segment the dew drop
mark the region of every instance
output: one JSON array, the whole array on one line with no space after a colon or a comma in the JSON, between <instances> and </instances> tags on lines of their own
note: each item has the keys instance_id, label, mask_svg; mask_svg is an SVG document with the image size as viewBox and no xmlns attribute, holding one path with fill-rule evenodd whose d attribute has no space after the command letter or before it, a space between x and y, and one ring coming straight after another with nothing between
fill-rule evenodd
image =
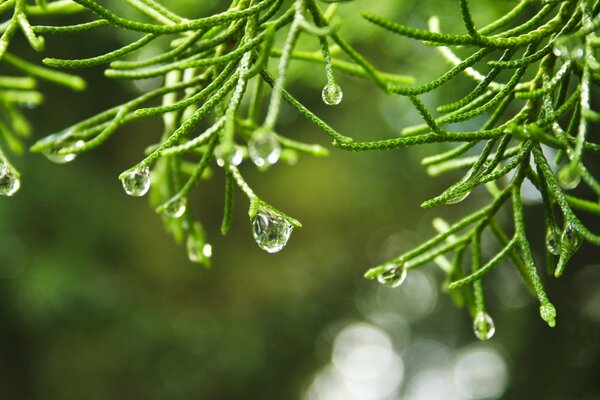
<instances>
[{"instance_id":1,"label":"dew drop","mask_svg":"<svg viewBox=\"0 0 600 400\"><path fill-rule=\"evenodd\" d=\"M221 167L223 167L227 164L234 166L237 166L241 164L243 160L243 152L242 148L238 146L234 146L228 153L229 154L224 154L222 147L220 146L215 149L215 155L217 164Z\"/></svg>"},{"instance_id":2,"label":"dew drop","mask_svg":"<svg viewBox=\"0 0 600 400\"><path fill-rule=\"evenodd\" d=\"M558 182L563 189L567 190L571 190L576 188L579 184L581 180L581 176L579 172L575 166L569 164L562 167L557 173L557 178Z\"/></svg>"},{"instance_id":3,"label":"dew drop","mask_svg":"<svg viewBox=\"0 0 600 400\"><path fill-rule=\"evenodd\" d=\"M185 198L179 198L179 199L166 203L163 211L165 215L166 215L172 218L178 218L182 217L186 210L187 202Z\"/></svg>"},{"instance_id":4,"label":"dew drop","mask_svg":"<svg viewBox=\"0 0 600 400\"><path fill-rule=\"evenodd\" d=\"M252 231L254 239L260 248L270 253L275 253L281 250L287 243L293 229L292 224L284 217L269 210L260 209L252 221Z\"/></svg>"},{"instance_id":5,"label":"dew drop","mask_svg":"<svg viewBox=\"0 0 600 400\"><path fill-rule=\"evenodd\" d=\"M73 161L77 157L77 153L73 153L61 154L60 152L63 148L70 147L80 148L84 146L85 142L83 140L79 140L73 143L66 142L58 146L52 148L42 153L47 159L55 163L60 164L64 164Z\"/></svg>"},{"instance_id":6,"label":"dew drop","mask_svg":"<svg viewBox=\"0 0 600 400\"><path fill-rule=\"evenodd\" d=\"M323 88L322 95L323 102L328 105L337 105L341 103L343 97L343 93L339 85L335 84L337 83L330 82Z\"/></svg>"},{"instance_id":7,"label":"dew drop","mask_svg":"<svg viewBox=\"0 0 600 400\"><path fill-rule=\"evenodd\" d=\"M252 135L252 136L248 142L248 154L255 165L259 167L274 165L279 160L281 153L281 147L275 135L270 131L263 128L258 128Z\"/></svg>"},{"instance_id":8,"label":"dew drop","mask_svg":"<svg viewBox=\"0 0 600 400\"><path fill-rule=\"evenodd\" d=\"M194 263L203 264L207 265L210 261L212 254L212 247L210 244L206 243L192 235L187 237L186 245L187 255L189 260Z\"/></svg>"},{"instance_id":9,"label":"dew drop","mask_svg":"<svg viewBox=\"0 0 600 400\"><path fill-rule=\"evenodd\" d=\"M557 57L566 57L568 53L568 52L567 48L563 45L555 45L553 48L553 54Z\"/></svg>"},{"instance_id":10,"label":"dew drop","mask_svg":"<svg viewBox=\"0 0 600 400\"><path fill-rule=\"evenodd\" d=\"M473 324L473 328L475 336L482 341L490 339L495 333L495 326L493 321L491 317L486 313L480 310L475 317Z\"/></svg>"},{"instance_id":11,"label":"dew drop","mask_svg":"<svg viewBox=\"0 0 600 400\"><path fill-rule=\"evenodd\" d=\"M566 245L568 250L571 255L577 251L583 243L583 239L580 233L576 231L574 227L571 223L567 223L564 229L561 237L561 241Z\"/></svg>"},{"instance_id":12,"label":"dew drop","mask_svg":"<svg viewBox=\"0 0 600 400\"><path fill-rule=\"evenodd\" d=\"M583 38L579 37L571 36L559 38L555 43L553 49L553 54L557 57L565 59L569 59L574 61L582 59L584 55L584 43Z\"/></svg>"},{"instance_id":13,"label":"dew drop","mask_svg":"<svg viewBox=\"0 0 600 400\"><path fill-rule=\"evenodd\" d=\"M546 236L545 241L548 252L554 255L560 254L560 234L558 230L554 227L549 227L546 232Z\"/></svg>"},{"instance_id":14,"label":"dew drop","mask_svg":"<svg viewBox=\"0 0 600 400\"><path fill-rule=\"evenodd\" d=\"M383 272L377 276L377 281L382 284L391 288L395 288L401 285L405 280L407 275L407 271L404 264L399 264L392 263L385 265Z\"/></svg>"},{"instance_id":15,"label":"dew drop","mask_svg":"<svg viewBox=\"0 0 600 400\"><path fill-rule=\"evenodd\" d=\"M459 203L466 199L469 195L471 191L468 191L461 193L449 198L444 201L444 204L450 205Z\"/></svg>"},{"instance_id":16,"label":"dew drop","mask_svg":"<svg viewBox=\"0 0 600 400\"><path fill-rule=\"evenodd\" d=\"M137 168L130 171L124 176L121 179L123 187L126 193L130 196L138 197L143 196L147 193L150 187L150 171L148 167L142 168Z\"/></svg>"},{"instance_id":17,"label":"dew drop","mask_svg":"<svg viewBox=\"0 0 600 400\"><path fill-rule=\"evenodd\" d=\"M19 190L20 186L20 179L5 165L0 166L0 195L7 196L12 196Z\"/></svg>"}]
</instances>

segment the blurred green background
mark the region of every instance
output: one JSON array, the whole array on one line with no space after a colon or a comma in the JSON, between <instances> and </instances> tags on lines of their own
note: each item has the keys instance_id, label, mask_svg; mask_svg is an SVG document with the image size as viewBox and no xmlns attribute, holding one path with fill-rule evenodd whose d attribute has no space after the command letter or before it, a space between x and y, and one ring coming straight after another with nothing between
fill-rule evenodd
<instances>
[{"instance_id":1,"label":"blurred green background","mask_svg":"<svg viewBox=\"0 0 600 400\"><path fill-rule=\"evenodd\" d=\"M213 267L209 271L187 261L183 248L175 244L146 200L125 196L116 175L141 159L144 147L158 140L162 123L157 119L125 127L102 148L67 165L55 165L35 154L13 159L22 174L23 187L15 198L0 198L0 399L361 399L600 399L600 266L598 249L585 244L562 279L543 278L558 312L558 326L550 330L538 316L537 307L508 263L494 271L485 282L489 311L496 323L497 333L489 343L476 343L466 311L457 309L440 289L443 278L432 264L410 274L404 286L392 291L360 278L367 268L401 253L433 233L430 222L434 215L457 218L486 199L480 190L460 205L427 212L417 205L448 186L457 176L428 178L418 160L437 150L429 147L359 154L336 151L327 159L302 158L297 166L278 165L262 174L245 161L241 168L252 187L267 201L301 220L305 227L294 232L286 249L274 256L263 252L252 241L245 197L236 192L235 219L230 236L222 237L218 231L222 214L223 174L217 168L213 180L200 184L190 205L206 227L214 251ZM445 31L461 32L457 2L402 0L373 2L362 0L340 6L341 32L383 70L416 76L419 83L439 76L448 66L434 50L412 41L385 34L359 19L358 10L366 9L421 28L431 14L439 15ZM405 98L386 98L367 82L339 77L345 98L339 107L325 107L319 97L326 78L320 67L294 62L290 90L338 130L358 139L396 136L402 127L420 121ZM90 82L87 93L73 94L47 86L47 102L31 114L38 138L127 99L139 89L127 82L105 82L100 69L81 72ZM110 28L84 35L47 38L49 55L68 58L94 56L127 42L133 36ZM292 137L330 145L324 135L285 108L278 130ZM189 18L207 15L224 7L223 1L173 0L165 3ZM473 1L478 26L491 21L515 5L516 1ZM444 89L424 100L431 105L455 98L471 82L459 77L460 88ZM533 204L529 209L530 236L541 245L541 208ZM13 51L34 58L20 38L12 44ZM106 5L136 18L133 12L115 0Z\"/></svg>"}]
</instances>

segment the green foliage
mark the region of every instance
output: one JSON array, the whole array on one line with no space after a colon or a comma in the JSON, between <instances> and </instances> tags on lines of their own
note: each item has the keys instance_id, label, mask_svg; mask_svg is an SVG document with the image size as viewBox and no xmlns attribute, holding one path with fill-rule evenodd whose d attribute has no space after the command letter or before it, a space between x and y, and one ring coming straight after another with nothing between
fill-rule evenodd
<instances>
[{"instance_id":1,"label":"green foliage","mask_svg":"<svg viewBox=\"0 0 600 400\"><path fill-rule=\"evenodd\" d=\"M59 1L47 4L46 1L39 1L34 5L27 5L25 0L7 0L0 3L0 15L10 14L7 20L1 25L0 50L0 56L1 64L9 70L15 70L23 75L17 76L0 74L0 134L2 141L0 148L0 194L11 196L20 188L20 176L18 172L10 163L5 154L4 146L8 147L14 153L21 154L25 148L21 140L30 136L32 129L20 107L34 107L40 104L44 98L43 94L37 90L38 82L42 79L77 91L85 89L85 82L79 77L57 71L31 63L9 52L10 43L16 34L20 30L33 50L40 52L44 50L45 40L40 34L46 33L48 26L31 26L29 19L33 17L68 14L82 10L80 6L69 1Z\"/></svg>"},{"instance_id":2,"label":"green foliage","mask_svg":"<svg viewBox=\"0 0 600 400\"><path fill-rule=\"evenodd\" d=\"M457 302L468 306L473 316L486 315L481 279L505 258L511 258L526 283L540 303L540 316L551 326L555 325L556 312L545 292L526 230L521 190L526 180L530 181L540 193L543 202L547 235L545 263L549 272L558 277L563 273L567 263L583 242L600 245L600 236L590 231L575 214L574 209L600 214L600 203L579 197L579 193L597 198L600 194L600 184L585 165L597 157L598 145L587 140L590 124L599 119L590 104L590 91L597 78L598 63L596 57L599 2L585 1L522 1L502 18L483 28L476 29L466 0L460 0L460 6L467 35L439 34L437 18L431 18L429 31L410 28L369 13L362 13L365 19L401 36L422 40L436 47L454 66L441 77L427 84L415 87L389 85L388 92L408 96L427 124L404 129L400 138L372 142L344 144L340 147L352 150L378 150L435 142L465 142L444 153L425 158L423 162L432 174L456 170L466 170L464 176L441 194L421 204L425 208L462 202L477 186L484 185L491 198L489 204L451 225L437 221L438 234L420 246L366 273L367 278L379 277L391 263L410 270L433 260L447 273L451 293ZM432 115L417 96L431 91L451 81L460 73L468 75L475 82L474 89L459 100L437 107L439 118ZM506 205L512 205L514 233L510 236L498 221L497 213ZM446 125L473 120L482 121L480 129L472 131L449 131ZM485 263L482 258L482 241L488 249L494 240L501 249ZM471 53L462 60L453 53L449 46L472 48ZM538 12L530 19L520 22L520 15L534 6ZM480 143L484 144L477 157L464 155ZM566 193L578 187L581 180L587 185L586 190L578 190L576 196ZM471 257L470 268L465 256L469 251ZM503 72L506 78L498 80Z\"/></svg>"},{"instance_id":3,"label":"green foliage","mask_svg":"<svg viewBox=\"0 0 600 400\"><path fill-rule=\"evenodd\" d=\"M61 162L101 145L124 124L144 118L163 116L164 128L160 142L148 149L145 158L120 176L127 194L142 197L149 189L152 168L152 202L177 240L187 240L189 259L208 265L211 251L199 221L194 221L187 207L189 194L200 180L210 175L212 160L227 170L225 188L226 197L222 232L226 235L231 222L233 198L232 184L236 184L250 200L250 217L258 244L262 243L256 222L259 216L271 216L266 223L277 231L277 222L281 219L292 228L301 226L296 220L275 209L257 196L244 180L237 166L248 156L261 171L282 159L294 163L299 152L320 157L329 153L322 146L297 142L275 132L282 99L292 105L298 112L337 142L350 142L349 138L341 135L304 106L283 88L290 60L296 58L324 64L328 83L324 90L324 101L332 105L339 103L343 94L335 82L334 69L379 82L381 86L391 83L407 83L409 78L379 72L338 35L329 21L335 12L336 5L329 6L324 13L314 1L297 1L291 7L280 1L234 1L226 11L209 17L191 20L179 16L151 0L131 0L126 2L153 22L138 22L121 17L96 2L85 0L77 2L97 14L101 19L70 27L69 32L81 32L108 24L127 30L144 33L140 39L104 55L80 60L43 59L47 66L62 68L80 68L110 63L105 76L122 79L143 79L160 77L164 85L43 139L32 147L32 151L56 154ZM164 36L170 40L171 49L157 56L140 60L116 60ZM312 36L319 45L317 52L297 51L300 35ZM265 83L272 88L265 116L261 111ZM270 57L279 58L275 76L268 71ZM332 53L345 52L354 63L338 60ZM274 48L278 36L283 36L282 49ZM331 38L337 47L330 50L327 38ZM261 246L270 253L275 249ZM160 99L161 105L150 105ZM198 248L204 249L201 257Z\"/></svg>"},{"instance_id":4,"label":"green foliage","mask_svg":"<svg viewBox=\"0 0 600 400\"><path fill-rule=\"evenodd\" d=\"M19 151L18 137L30 131L15 105L39 103L41 95L34 90L37 77L80 90L84 85L78 78L31 64L5 51L18 26L34 50L43 50L43 34L84 34L90 30L107 26L141 35L138 39L111 52L90 58L73 60L46 58L42 61L49 67L68 69L107 65L106 77L126 80L161 79L161 85L128 101L76 123L33 144L32 151L45 153L52 161L66 162L103 144L124 125L135 121L160 116L163 122L162 135L141 160L119 176L127 194L143 197L151 188L151 202L177 241L186 243L189 260L209 266L212 251L200 221L194 220L188 206L188 196L199 182L210 177L214 162L225 170L225 200L221 233L226 234L231 226L234 186L240 188L250 202L249 217L258 246L271 253L281 249L299 222L268 204L252 190L237 167L247 157L262 171L280 161L295 162L299 153L323 157L328 151L320 145L299 142L276 132L282 100L334 141L332 146L349 151L385 150L423 144L442 143L459 145L422 161L432 175L463 170L465 175L441 194L421 204L425 208L459 203L480 185L490 194L489 202L452 225L438 218L433 223L439 233L419 246L368 271L365 276L394 287L402 283L407 271L433 261L447 274L449 291L459 305L466 305L474 318L476 335L485 340L493 335L493 322L486 312L481 279L509 257L540 304L540 315L552 327L557 315L545 292L526 230L522 191L525 182L531 182L542 196L547 236L545 262L548 270L558 278L583 241L600 246L600 236L590 231L574 212L578 210L600 215L599 203L600 185L588 167L600 146L588 140L589 127L600 119L591 106L591 87L600 78L596 56L599 2L587 0L544 1L522 0L508 13L485 27L477 29L467 0L458 1L467 34L442 34L435 17L430 20L429 31L411 28L370 13L362 13L364 19L388 31L436 47L452 66L445 74L428 83L413 87L411 78L380 71L338 33L340 21L335 18L339 1L293 0L234 0L223 12L199 19L185 19L153 0L125 0L126 4L139 12L141 21L124 17L93 0L38 2L33 7L20 0L0 2L0 12L14 11L0 41L1 61L27 74L21 79L0 80L3 117L6 121L0 128L9 147ZM334 77L340 72L371 81L381 92L407 97L426 123L403 129L400 136L367 142L357 141L331 127L285 88L290 63L298 59L322 67L327 81L321 97L331 107L342 101L343 94ZM458 99L430 110L421 97L464 75L473 81L473 89ZM29 16L76 12L89 9L98 19L69 26L29 26ZM171 47L146 59L121 59L162 39ZM1 188L18 181L18 175L2 154L4 166L0 179ZM506 227L498 214L511 206L513 227ZM490 258L482 249L498 248Z\"/></svg>"}]
</instances>

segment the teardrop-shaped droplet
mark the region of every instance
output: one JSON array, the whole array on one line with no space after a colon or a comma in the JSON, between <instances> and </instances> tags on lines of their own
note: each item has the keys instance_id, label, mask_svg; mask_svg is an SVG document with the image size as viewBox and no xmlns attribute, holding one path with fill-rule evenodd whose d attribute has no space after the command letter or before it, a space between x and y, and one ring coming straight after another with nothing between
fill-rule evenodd
<instances>
[{"instance_id":1,"label":"teardrop-shaped droplet","mask_svg":"<svg viewBox=\"0 0 600 400\"><path fill-rule=\"evenodd\" d=\"M548 227L546 232L546 236L545 241L548 252L554 255L560 254L560 234L559 230L554 227Z\"/></svg>"},{"instance_id":2,"label":"teardrop-shaped droplet","mask_svg":"<svg viewBox=\"0 0 600 400\"><path fill-rule=\"evenodd\" d=\"M471 191L465 191L467 192L460 193L454 196L449 198L444 201L444 204L450 205L459 203L466 199L469 195Z\"/></svg>"},{"instance_id":3,"label":"teardrop-shaped droplet","mask_svg":"<svg viewBox=\"0 0 600 400\"><path fill-rule=\"evenodd\" d=\"M175 200L168 202L165 206L163 210L164 214L172 218L178 218L182 217L186 210L187 202L185 198L179 198Z\"/></svg>"},{"instance_id":4,"label":"teardrop-shaped droplet","mask_svg":"<svg viewBox=\"0 0 600 400\"><path fill-rule=\"evenodd\" d=\"M407 271L403 264L390 263L390 264L385 265L383 272L377 276L377 281L382 284L392 288L395 288L401 285L405 280L407 275Z\"/></svg>"},{"instance_id":5,"label":"teardrop-shaped droplet","mask_svg":"<svg viewBox=\"0 0 600 400\"><path fill-rule=\"evenodd\" d=\"M234 145L231 150L227 152L229 154L224 154L222 147L218 146L215 150L215 155L217 163L220 167L224 167L227 164L234 166L237 166L241 164L243 160L243 151L241 147Z\"/></svg>"},{"instance_id":6,"label":"teardrop-shaped droplet","mask_svg":"<svg viewBox=\"0 0 600 400\"><path fill-rule=\"evenodd\" d=\"M579 184L581 180L581 176L579 172L575 166L569 164L562 167L557 173L557 178L558 182L563 189L567 190L571 190L576 188Z\"/></svg>"},{"instance_id":7,"label":"teardrop-shaped droplet","mask_svg":"<svg viewBox=\"0 0 600 400\"><path fill-rule=\"evenodd\" d=\"M475 336L482 341L490 339L495 333L495 326L493 321L491 317L486 313L480 310L475 317L473 324L473 328Z\"/></svg>"},{"instance_id":8,"label":"teardrop-shaped droplet","mask_svg":"<svg viewBox=\"0 0 600 400\"><path fill-rule=\"evenodd\" d=\"M331 82L327 83L322 92L322 98L325 104L330 105L337 105L341 103L343 97L343 93L341 87L335 83Z\"/></svg>"},{"instance_id":9,"label":"teardrop-shaped droplet","mask_svg":"<svg viewBox=\"0 0 600 400\"><path fill-rule=\"evenodd\" d=\"M275 164L279 160L281 152L281 147L275 135L271 131L261 128L260 128L254 132L248 143L248 153L253 163L259 167L267 166Z\"/></svg>"},{"instance_id":10,"label":"teardrop-shaped droplet","mask_svg":"<svg viewBox=\"0 0 600 400\"><path fill-rule=\"evenodd\" d=\"M200 240L192 235L189 235L186 243L186 247L188 258L191 262L207 265L210 263L210 259L212 256L212 247L211 245Z\"/></svg>"},{"instance_id":11,"label":"teardrop-shaped droplet","mask_svg":"<svg viewBox=\"0 0 600 400\"><path fill-rule=\"evenodd\" d=\"M124 176L121 179L123 187L126 193L130 196L139 197L145 195L148 191L150 187L150 171L148 167L142 168L137 168L130 171Z\"/></svg>"},{"instance_id":12,"label":"teardrop-shaped droplet","mask_svg":"<svg viewBox=\"0 0 600 400\"><path fill-rule=\"evenodd\" d=\"M254 239L260 248L270 253L275 253L281 250L287 243L293 229L292 224L284 217L269 210L260 209L252 221L252 231Z\"/></svg>"},{"instance_id":13,"label":"teardrop-shaped droplet","mask_svg":"<svg viewBox=\"0 0 600 400\"><path fill-rule=\"evenodd\" d=\"M567 223L562 233L561 240L567 248L571 256L579 249L583 242L583 238L579 232L575 230L574 226L570 223Z\"/></svg>"},{"instance_id":14,"label":"teardrop-shaped droplet","mask_svg":"<svg viewBox=\"0 0 600 400\"><path fill-rule=\"evenodd\" d=\"M63 154L59 152L64 148L69 147L81 148L80 147L84 146L85 142L79 139L77 142L71 143L67 141L62 142L60 146L54 147L48 150L43 152L43 155L49 160L55 163L60 164L64 164L73 161L77 157L77 153L71 153Z\"/></svg>"},{"instance_id":15,"label":"teardrop-shaped droplet","mask_svg":"<svg viewBox=\"0 0 600 400\"><path fill-rule=\"evenodd\" d=\"M0 195L7 196L11 196L15 194L19 190L20 186L20 179L5 165L0 166Z\"/></svg>"}]
</instances>

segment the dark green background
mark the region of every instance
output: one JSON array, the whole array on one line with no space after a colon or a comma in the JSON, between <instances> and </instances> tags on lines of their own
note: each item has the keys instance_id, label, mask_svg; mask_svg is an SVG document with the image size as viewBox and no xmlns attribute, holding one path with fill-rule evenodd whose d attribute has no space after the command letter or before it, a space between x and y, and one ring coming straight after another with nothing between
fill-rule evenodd
<instances>
[{"instance_id":1,"label":"dark green background","mask_svg":"<svg viewBox=\"0 0 600 400\"><path fill-rule=\"evenodd\" d=\"M273 256L261 251L252 240L245 197L237 191L232 233L224 238L218 232L222 213L223 173L216 167L213 180L197 186L189 206L206 227L214 252L213 267L209 271L187 261L184 251L162 230L161 221L145 200L126 197L116 175L140 160L145 147L159 139L162 124L157 118L123 128L100 149L64 166L52 164L37 154L13 158L22 175L22 190L13 198L0 198L0 399L301 399L315 374L329 362L333 337L347 324L369 320L373 295L385 298L390 294L360 277L367 268L410 248L433 233L430 222L437 214L453 220L486 200L480 189L460 205L426 212L417 205L449 185L457 176L428 178L418 160L437 150L431 147L357 154L333 150L329 159L302 157L297 166L278 165L262 174L246 162L240 168L259 196L302 221L304 228L295 231L286 249ZM538 317L536 302L528 298L510 264L503 265L484 282L490 311L498 329L490 344L504 355L510 369L510 383L503 399L600 399L600 310L598 249L585 244L561 280L543 277L558 312L558 326L550 330ZM342 32L381 69L416 76L419 83L436 77L448 67L435 51L416 42L386 34L361 21L356 10L367 9L417 27L424 27L428 15L440 14L443 30L461 33L457 1L367 1L342 5ZM385 98L370 84L355 79L339 78L345 97L340 107L325 107L319 97L326 76L320 67L294 62L290 90L337 129L357 139L393 137L407 124L421 122L405 98ZM75 94L44 85L48 102L30 113L39 138L131 97L136 90L131 84L106 82L98 70L80 71L89 81L89 91ZM466 312L455 308L447 295L438 293L431 311L412 319L412 303L375 305L409 322L411 335L383 326L394 341L405 344L400 353L424 338L437 341L455 352L475 341ZM88 57L113 49L134 37L109 28L80 36L47 37L49 55L60 57ZM278 131L289 136L329 145L329 139L285 108ZM188 17L204 16L223 7L220 1L164 1ZM514 5L514 1L480 1L474 9L478 26L491 21ZM423 98L430 106L452 100L469 88L470 80L460 77L454 87ZM540 206L528 207L529 234L539 250L543 238ZM433 264L422 268L437 293L443 278ZM11 45L14 52L35 58L19 38ZM404 391L416 364L405 360ZM136 15L114 0L110 6L132 17Z\"/></svg>"}]
</instances>

